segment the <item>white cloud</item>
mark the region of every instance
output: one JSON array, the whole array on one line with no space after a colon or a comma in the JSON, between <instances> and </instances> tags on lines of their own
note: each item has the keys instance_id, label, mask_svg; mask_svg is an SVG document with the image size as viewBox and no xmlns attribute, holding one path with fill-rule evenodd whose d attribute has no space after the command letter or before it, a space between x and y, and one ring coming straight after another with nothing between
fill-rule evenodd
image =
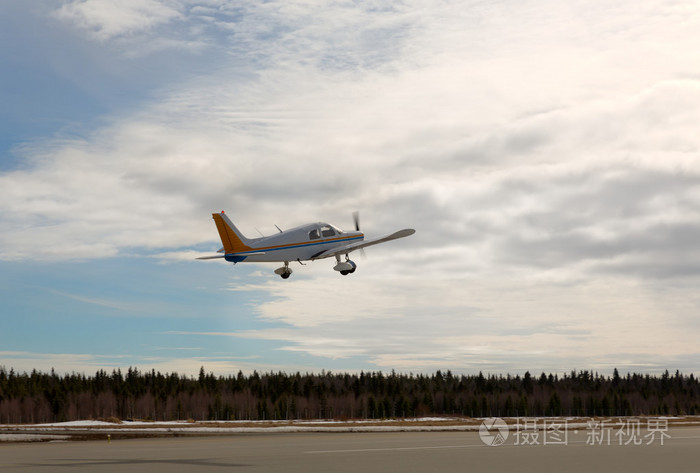
<instances>
[{"instance_id":1,"label":"white cloud","mask_svg":"<svg viewBox=\"0 0 700 473\"><path fill-rule=\"evenodd\" d=\"M692 360L697 358L696 333L697 323L692 322L698 298L678 304L684 290L659 290L642 283L626 283L608 278L562 285L559 281L526 282L513 279L492 280L406 277L397 280L380 268L363 266L362 276L356 273L353 282L336 280L326 275L266 287L273 302L262 303L258 308L261 321L283 321L285 325L274 324L269 328L228 332L198 332L194 335L220 336L280 342L280 351L305 354L335 360L369 360L371 368L382 370L396 369L424 372L439 368L474 372L481 370L492 372L538 370L563 372L573 368L608 370L613 366L633 370L643 362L647 369L660 369L668 363L682 364L685 370L694 370ZM376 295L372 287L380 287L388 296ZM260 291L261 286L241 288ZM334 291L345 286L347 291Z\"/></svg>"},{"instance_id":2,"label":"white cloud","mask_svg":"<svg viewBox=\"0 0 700 473\"><path fill-rule=\"evenodd\" d=\"M593 359L600 366L612 355L653 362L653 343L663 343L666 358L696 356L691 336L698 331L679 329L697 305L675 310L686 289L675 289L697 277L700 194L700 133L700 70L694 54L700 46L700 18L693 3L586 2L404 3L386 11L373 4L281 2L153 2L125 3L113 16L96 1L65 4L58 17L89 31L98 41L117 42L128 36L131 48L152 42L197 44L229 55L230 61L158 92L155 99L129 115L116 117L80 141L47 140L25 150L26 168L0 174L0 259L95 258L154 248L189 258L187 246L211 242L213 251L220 247L208 213L226 209L248 234L320 219L349 227L351 210L360 209L367 234L415 226L416 236L371 250L354 278L339 279L323 261L298 270L288 285L275 280L247 287L268 292L270 299L257 307L259 317L275 326L272 330L237 334L286 342L285 349L334 358L365 356L381 366L425 367L444 359L457 366L496 365L521 353L540 363Z\"/></svg>"},{"instance_id":3,"label":"white cloud","mask_svg":"<svg viewBox=\"0 0 700 473\"><path fill-rule=\"evenodd\" d=\"M54 14L60 19L72 22L77 26L90 32L91 36L101 41L105 41L120 36L129 35L153 28L158 25L165 24L182 17L180 11L181 5L178 1L160 0L121 0L117 2L109 0L74 0L61 6Z\"/></svg>"},{"instance_id":4,"label":"white cloud","mask_svg":"<svg viewBox=\"0 0 700 473\"><path fill-rule=\"evenodd\" d=\"M60 11L91 24L106 24L107 39L124 32L174 20L196 22L204 8L219 21L233 24L234 36L218 38L221 47L242 55L216 72L161 90L159 103L144 104L141 111L119 118L80 141L49 140L25 151L30 167L2 174L2 259L110 256L139 247L175 249L215 238L207 213L229 206L248 231L264 223L290 226L316 217L335 221L360 207L368 228L421 226L414 246L450 265L451 252L479 252L465 270L508 259L514 243L586 236L625 238L629 221L648 231L640 222L668 218L666 203L674 202L674 226L693 222L698 165L693 156L700 144L697 132L700 91L686 49L671 46L699 41L690 26L699 20L678 6L663 11L678 27L669 29L655 20L658 11L617 6L557 7L527 4L512 6L445 4L435 7L409 3L388 11L336 3L310 8L305 3L245 3L237 8L225 3L156 2L113 4L114 16L95 0L64 5ZM655 198L658 204L624 219L612 212L612 185L646 175L646 189L636 188L634 199ZM685 193L678 196L674 187L655 189L657 177L680 181ZM565 219L571 204L582 205L587 214ZM343 67L329 66L327 58L354 57ZM247 55L261 51L266 60L258 64ZM383 59L377 63L360 60L370 53ZM525 264L542 265L525 253ZM616 179L611 171L630 176Z\"/></svg>"},{"instance_id":5,"label":"white cloud","mask_svg":"<svg viewBox=\"0 0 700 473\"><path fill-rule=\"evenodd\" d=\"M135 368L141 370L154 370L164 373L176 373L187 376L196 376L203 366L207 373L213 372L218 375L229 374L234 374L239 371L249 374L256 370L260 372L278 371L291 368L287 365L268 364L263 361L252 359L248 357L224 356L191 356L180 358L176 358L164 356L145 356L138 354L105 354L99 355L75 353L50 353L11 351L0 351L3 362L2 366L9 370L11 368L20 373L35 370L46 373L54 369L58 374L79 373L91 375L100 370L106 370L109 374L113 370L121 369L124 373L130 368ZM310 371L309 367L299 365L295 371ZM179 350L169 346L166 350Z\"/></svg>"}]
</instances>

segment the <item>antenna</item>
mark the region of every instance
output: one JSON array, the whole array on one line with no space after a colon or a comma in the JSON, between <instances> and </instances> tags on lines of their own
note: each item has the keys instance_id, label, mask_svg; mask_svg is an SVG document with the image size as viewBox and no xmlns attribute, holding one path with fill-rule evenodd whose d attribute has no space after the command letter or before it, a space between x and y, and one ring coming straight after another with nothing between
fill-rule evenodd
<instances>
[{"instance_id":1,"label":"antenna","mask_svg":"<svg viewBox=\"0 0 700 473\"><path fill-rule=\"evenodd\" d=\"M283 232L276 224L274 226L278 229L280 233L284 233Z\"/></svg>"}]
</instances>

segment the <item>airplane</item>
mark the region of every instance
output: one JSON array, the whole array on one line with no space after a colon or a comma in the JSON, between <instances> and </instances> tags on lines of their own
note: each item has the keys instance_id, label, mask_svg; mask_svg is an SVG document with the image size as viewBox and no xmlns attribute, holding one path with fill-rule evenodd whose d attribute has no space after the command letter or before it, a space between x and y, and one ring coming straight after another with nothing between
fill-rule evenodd
<instances>
[{"instance_id":1,"label":"airplane","mask_svg":"<svg viewBox=\"0 0 700 473\"><path fill-rule=\"evenodd\" d=\"M311 261L331 257L336 257L336 264L333 269L343 275L354 273L357 266L349 257L349 253L377 244L409 236L415 233L415 229L403 229L382 237L365 240L365 235L359 230L359 213L353 213L356 231L346 232L333 225L323 222L307 224L283 231L278 226L279 234L258 238L246 238L223 211L212 214L223 246L218 252L223 254L212 256L203 256L196 259L205 260L221 258L234 264L244 262L282 262L283 266L273 271L284 279L288 279L292 273L289 263L295 261L303 265L303 261ZM345 261L340 260L344 254Z\"/></svg>"}]
</instances>

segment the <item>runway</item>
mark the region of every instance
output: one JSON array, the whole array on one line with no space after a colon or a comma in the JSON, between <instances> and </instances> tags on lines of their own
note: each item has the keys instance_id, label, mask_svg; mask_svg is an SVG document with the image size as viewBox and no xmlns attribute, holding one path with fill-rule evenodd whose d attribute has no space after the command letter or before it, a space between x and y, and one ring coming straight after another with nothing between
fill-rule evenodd
<instances>
[{"instance_id":1,"label":"runway","mask_svg":"<svg viewBox=\"0 0 700 473\"><path fill-rule=\"evenodd\" d=\"M238 471L243 472L356 472L360 471L443 472L536 472L547 471L588 472L696 472L700 437L700 427L672 427L662 446L658 439L647 445L645 440L639 444L620 445L616 438L591 445L585 432L570 432L565 444L514 445L513 439L500 446L487 446L477 432L385 432L236 434L224 436L150 438L110 441L103 440L14 444L0 444L0 472L142 472L157 473Z\"/></svg>"}]
</instances>

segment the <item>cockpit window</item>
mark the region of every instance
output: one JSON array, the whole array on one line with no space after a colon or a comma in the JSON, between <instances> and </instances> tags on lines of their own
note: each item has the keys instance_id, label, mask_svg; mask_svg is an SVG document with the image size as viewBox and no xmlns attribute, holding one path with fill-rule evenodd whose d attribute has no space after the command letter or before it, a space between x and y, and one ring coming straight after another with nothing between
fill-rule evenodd
<instances>
[{"instance_id":1,"label":"cockpit window","mask_svg":"<svg viewBox=\"0 0 700 473\"><path fill-rule=\"evenodd\" d=\"M335 232L333 228L329 225L328 225L321 227L321 232L324 238L325 237L330 237L335 236Z\"/></svg>"},{"instance_id":2,"label":"cockpit window","mask_svg":"<svg viewBox=\"0 0 700 473\"><path fill-rule=\"evenodd\" d=\"M309 232L309 239L311 240L320 238L319 230L317 229L315 229Z\"/></svg>"}]
</instances>

